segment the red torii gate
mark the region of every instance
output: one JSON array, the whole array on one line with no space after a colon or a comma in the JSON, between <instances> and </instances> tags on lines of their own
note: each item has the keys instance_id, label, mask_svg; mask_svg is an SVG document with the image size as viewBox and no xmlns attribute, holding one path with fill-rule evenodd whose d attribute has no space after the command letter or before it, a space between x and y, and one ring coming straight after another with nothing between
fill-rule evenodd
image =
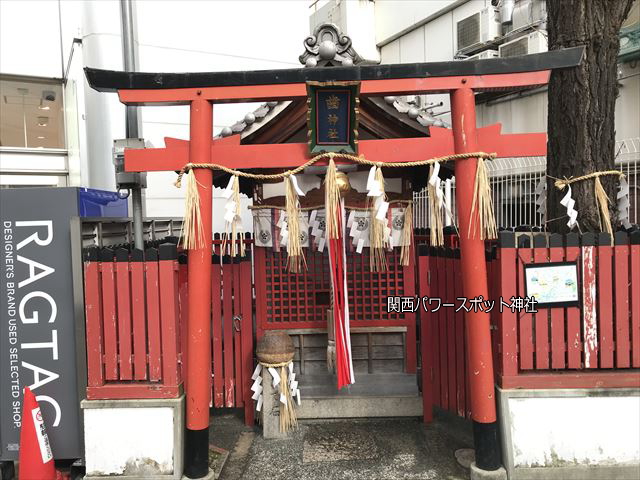
<instances>
[{"instance_id":1,"label":"red torii gate","mask_svg":"<svg viewBox=\"0 0 640 480\"><path fill-rule=\"evenodd\" d=\"M101 91L117 91L121 102L127 105L190 105L190 141L167 139L165 148L125 151L125 170L132 172L157 171L178 171L187 163L215 163L236 169L295 168L309 160L307 143L241 145L239 136L213 140L213 103L289 100L307 97L306 81L360 81L360 96L375 96L439 93L450 93L452 130L430 127L431 136L426 138L361 140L358 153L375 162L408 162L457 153L484 151L497 153L499 157L537 156L546 154L546 133L501 135L499 125L476 129L475 92L520 90L545 85L553 69L573 67L581 62L583 46L569 49L506 59L392 65L315 68L245 72L194 73L184 74L115 72L86 68L86 75L91 87ZM212 170L194 169L200 196L200 208L204 229L204 246L190 251L188 258L189 307L187 361L187 423L185 474L191 478L201 478L207 475L211 353L210 345L212 208ZM488 312L465 312L466 333L468 338L471 403L477 468L496 471L501 465L494 391L494 378ZM484 242L476 235L468 235L477 158L468 158L455 161L456 199L461 235L460 239L463 291L466 298L488 297Z\"/></svg>"}]
</instances>

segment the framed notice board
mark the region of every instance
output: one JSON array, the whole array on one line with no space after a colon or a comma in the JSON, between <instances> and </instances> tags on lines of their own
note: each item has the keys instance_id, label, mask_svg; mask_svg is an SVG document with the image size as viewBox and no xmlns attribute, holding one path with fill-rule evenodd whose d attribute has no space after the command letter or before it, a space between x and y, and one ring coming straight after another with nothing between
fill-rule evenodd
<instances>
[{"instance_id":1,"label":"framed notice board","mask_svg":"<svg viewBox=\"0 0 640 480\"><path fill-rule=\"evenodd\" d=\"M548 262L550 263L528 264L524 266L525 280L525 295L536 299L538 307L555 307L580 306L580 289L577 264L576 262Z\"/></svg>"}]
</instances>

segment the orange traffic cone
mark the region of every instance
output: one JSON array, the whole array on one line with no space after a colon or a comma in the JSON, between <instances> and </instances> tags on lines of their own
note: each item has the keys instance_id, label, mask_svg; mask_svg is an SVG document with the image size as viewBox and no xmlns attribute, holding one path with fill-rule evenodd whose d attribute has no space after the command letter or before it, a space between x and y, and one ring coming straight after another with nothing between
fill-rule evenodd
<instances>
[{"instance_id":1,"label":"orange traffic cone","mask_svg":"<svg viewBox=\"0 0 640 480\"><path fill-rule=\"evenodd\" d=\"M34 394L27 386L24 391L22 418L19 453L19 480L56 480L56 473L53 457L40 408Z\"/></svg>"}]
</instances>

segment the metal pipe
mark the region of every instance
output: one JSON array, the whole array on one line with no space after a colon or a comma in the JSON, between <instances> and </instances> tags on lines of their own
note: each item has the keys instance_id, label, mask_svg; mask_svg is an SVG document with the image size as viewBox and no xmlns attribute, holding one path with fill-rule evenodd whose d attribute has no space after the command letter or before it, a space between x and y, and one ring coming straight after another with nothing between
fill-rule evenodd
<instances>
[{"instance_id":1,"label":"metal pipe","mask_svg":"<svg viewBox=\"0 0 640 480\"><path fill-rule=\"evenodd\" d=\"M185 476L194 479L205 477L208 473L209 405L211 394L211 299L212 245L212 171L208 169L194 169L188 175L195 174L199 196L203 235L201 247L188 251L188 290L187 369L185 463ZM211 144L213 133L212 127L213 115L212 104L204 99L192 101L190 109L190 130L189 161L193 163L211 163Z\"/></svg>"},{"instance_id":2,"label":"metal pipe","mask_svg":"<svg viewBox=\"0 0 640 480\"><path fill-rule=\"evenodd\" d=\"M131 72L136 72L135 42L132 0L120 0L122 35L123 61L124 71ZM140 186L131 188L131 195L134 235L134 243L136 249L144 249L142 190ZM138 113L138 107L132 106L126 106L126 138L140 138L140 129Z\"/></svg>"},{"instance_id":3,"label":"metal pipe","mask_svg":"<svg viewBox=\"0 0 640 480\"><path fill-rule=\"evenodd\" d=\"M122 45L123 63L124 71L131 72L136 72L135 40L133 14L133 6L131 0L120 0L121 15L122 35ZM139 138L138 110L136 106L126 106L126 134L127 138Z\"/></svg>"},{"instance_id":4,"label":"metal pipe","mask_svg":"<svg viewBox=\"0 0 640 480\"><path fill-rule=\"evenodd\" d=\"M472 310L465 313L465 321L468 344L468 356L470 376L471 406L473 425L476 465L479 469L494 471L501 467L500 446L498 440L492 349L489 313ZM485 299L489 299L485 252L485 242L481 240L478 231L470 235L471 213L477 164L477 158L468 158L455 161L456 195L460 241L463 296L469 299L481 297ZM477 151L476 114L474 92L468 88L461 88L451 92L452 124L455 153L465 153ZM477 209L473 215L479 215Z\"/></svg>"}]
</instances>

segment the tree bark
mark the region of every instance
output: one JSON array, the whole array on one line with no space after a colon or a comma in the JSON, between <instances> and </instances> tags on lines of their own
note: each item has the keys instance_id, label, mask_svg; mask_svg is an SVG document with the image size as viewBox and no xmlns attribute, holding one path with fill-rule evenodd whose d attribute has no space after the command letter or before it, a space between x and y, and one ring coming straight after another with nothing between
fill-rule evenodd
<instances>
[{"instance_id":1,"label":"tree bark","mask_svg":"<svg viewBox=\"0 0 640 480\"><path fill-rule=\"evenodd\" d=\"M617 70L617 60L619 49L619 30L634 0L547 0L549 50L585 45L585 55L580 66L572 69L553 70L549 83L548 142L547 164L548 182L547 218L549 231L561 233L568 232L566 208L559 204L566 191L557 190L551 177L562 178L577 177L598 171L614 169L615 152L615 104L618 93ZM600 232L600 221L594 193L594 180L572 183L572 196L576 203L580 231ZM618 182L616 177L607 176L601 178L603 186L613 204L610 208L613 226L616 218L615 199Z\"/></svg>"}]
</instances>

